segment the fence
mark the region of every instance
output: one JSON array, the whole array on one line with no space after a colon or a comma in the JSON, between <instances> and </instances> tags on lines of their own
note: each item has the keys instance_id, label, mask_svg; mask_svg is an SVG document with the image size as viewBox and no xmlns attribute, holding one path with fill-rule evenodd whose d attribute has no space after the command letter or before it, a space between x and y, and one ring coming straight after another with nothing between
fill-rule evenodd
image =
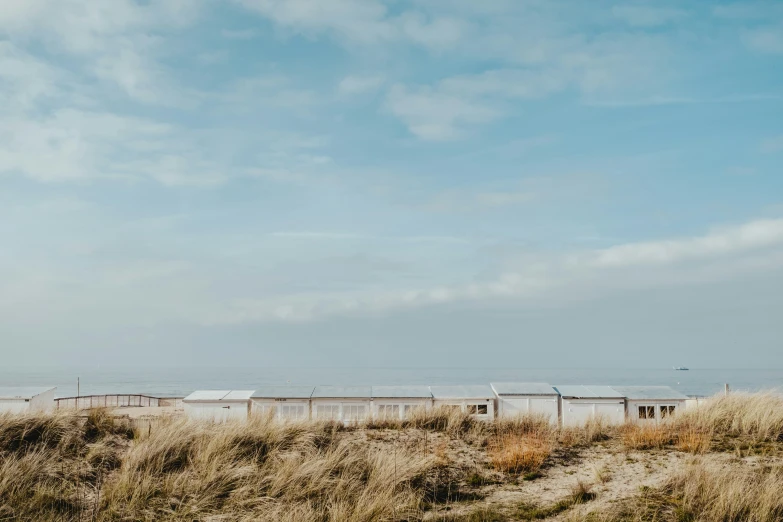
<instances>
[{"instance_id":1,"label":"fence","mask_svg":"<svg viewBox=\"0 0 783 522\"><path fill-rule=\"evenodd\" d=\"M176 410L183 410L184 408L183 397L161 397L157 400L159 400L159 407L172 407Z\"/></svg>"},{"instance_id":2,"label":"fence","mask_svg":"<svg viewBox=\"0 0 783 522\"><path fill-rule=\"evenodd\" d=\"M111 408L122 407L156 407L163 406L161 398L138 394L115 394L111 395L93 395L73 397L54 398L57 409L85 409L105 407ZM168 401L177 401L169 398Z\"/></svg>"}]
</instances>

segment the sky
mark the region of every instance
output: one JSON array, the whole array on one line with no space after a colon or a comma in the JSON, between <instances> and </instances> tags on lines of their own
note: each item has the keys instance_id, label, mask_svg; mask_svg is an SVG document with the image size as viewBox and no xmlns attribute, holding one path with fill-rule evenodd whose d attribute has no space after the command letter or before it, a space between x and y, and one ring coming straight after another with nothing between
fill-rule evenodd
<instances>
[{"instance_id":1,"label":"sky","mask_svg":"<svg viewBox=\"0 0 783 522\"><path fill-rule=\"evenodd\" d=\"M4 0L0 15L0 345L5 364L232 364L270 366L629 367L783 368L783 2L678 2L398 0Z\"/></svg>"}]
</instances>

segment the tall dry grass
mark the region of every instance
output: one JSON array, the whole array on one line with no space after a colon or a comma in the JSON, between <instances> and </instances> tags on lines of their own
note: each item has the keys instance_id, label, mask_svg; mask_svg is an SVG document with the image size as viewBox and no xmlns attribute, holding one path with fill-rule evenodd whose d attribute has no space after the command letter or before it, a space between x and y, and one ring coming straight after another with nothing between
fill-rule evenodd
<instances>
[{"instance_id":1,"label":"tall dry grass","mask_svg":"<svg viewBox=\"0 0 783 522\"><path fill-rule=\"evenodd\" d=\"M342 426L326 423L277 423L258 418L247 423L205 424L182 420L159 423L147 436L130 440L133 434L129 427L98 410L86 418L70 414L0 417L0 520L81 521L189 521L215 517L220 520L319 521L372 521L418 518L428 489L428 473L434 466L435 457L410 454L404 447L381 452L356 438L345 438Z\"/></svg>"},{"instance_id":2,"label":"tall dry grass","mask_svg":"<svg viewBox=\"0 0 783 522\"><path fill-rule=\"evenodd\" d=\"M644 423L628 422L618 428L619 437L624 446L629 449L639 450L656 449L661 449L676 444L679 439L679 435L672 422L650 423Z\"/></svg>"},{"instance_id":3,"label":"tall dry grass","mask_svg":"<svg viewBox=\"0 0 783 522\"><path fill-rule=\"evenodd\" d=\"M783 441L783 396L777 393L767 392L763 393L733 393L727 396L719 395L711 398L697 407L678 414L674 419L677 431L690 430L697 433L723 436L744 437L757 442L766 441Z\"/></svg>"},{"instance_id":4,"label":"tall dry grass","mask_svg":"<svg viewBox=\"0 0 783 522\"><path fill-rule=\"evenodd\" d=\"M582 446L588 446L597 442L607 440L614 436L616 431L617 427L612 425L602 416L590 417L582 426L570 426L561 428L558 433L558 440L560 444L567 447Z\"/></svg>"},{"instance_id":5,"label":"tall dry grass","mask_svg":"<svg viewBox=\"0 0 783 522\"><path fill-rule=\"evenodd\" d=\"M425 492L421 486L433 462L433 458L407 453L403 448L394 453L374 451L366 444L358 444L339 438L334 425L318 423L273 423L252 419L249 423L228 423L220 425L194 424L182 421L158 428L151 436L140 441L131 448L115 476L105 487L102 508L105 520L126 520L141 516L143 520L187 520L219 513L231 520L294 521L302 520L369 521L408 517L418 513Z\"/></svg>"},{"instance_id":6,"label":"tall dry grass","mask_svg":"<svg viewBox=\"0 0 783 522\"><path fill-rule=\"evenodd\" d=\"M675 416L658 423L639 424L631 422L619 428L618 433L623 444L630 449L651 449L672 446L680 450L696 454L707 452L713 444L713 440L718 440L728 437L740 438L751 442L770 442L783 441L783 396L770 392L765 393L735 393L727 396L723 395L714 396L696 408L680 412Z\"/></svg>"},{"instance_id":7,"label":"tall dry grass","mask_svg":"<svg viewBox=\"0 0 783 522\"><path fill-rule=\"evenodd\" d=\"M65 521L87 519L97 510L93 501L104 477L119 464L119 455L128 442L129 431L127 426L117 422L102 410L95 410L85 417L64 413L49 415L0 415L0 520Z\"/></svg>"},{"instance_id":8,"label":"tall dry grass","mask_svg":"<svg viewBox=\"0 0 783 522\"><path fill-rule=\"evenodd\" d=\"M452 436L460 436L481 433L488 423L480 420L458 409L446 407L439 407L427 409L422 407L413 409L405 419L389 418L380 419L374 418L368 419L357 426L366 429L394 429L398 430L412 428L445 433Z\"/></svg>"},{"instance_id":9,"label":"tall dry grass","mask_svg":"<svg viewBox=\"0 0 783 522\"><path fill-rule=\"evenodd\" d=\"M780 465L771 467L759 467L739 464L732 466L701 461L695 461L679 471L675 471L666 483L659 489L644 488L636 498L621 502L603 511L577 515L568 519L573 522L684 522L778 522L783 519L783 469Z\"/></svg>"},{"instance_id":10,"label":"tall dry grass","mask_svg":"<svg viewBox=\"0 0 783 522\"><path fill-rule=\"evenodd\" d=\"M729 467L716 465L696 464L688 467L682 472L674 476L666 487L666 491L674 496L681 502L683 510L695 520L716 520L758 522L769 522L783 520L783 466L755 468L735 466Z\"/></svg>"}]
</instances>

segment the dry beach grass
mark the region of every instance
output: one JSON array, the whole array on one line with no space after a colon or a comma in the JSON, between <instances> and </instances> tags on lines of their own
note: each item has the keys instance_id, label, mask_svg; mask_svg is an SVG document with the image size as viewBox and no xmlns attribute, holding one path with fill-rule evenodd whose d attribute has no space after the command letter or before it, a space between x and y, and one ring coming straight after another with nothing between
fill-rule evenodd
<instances>
[{"instance_id":1,"label":"dry beach grass","mask_svg":"<svg viewBox=\"0 0 783 522\"><path fill-rule=\"evenodd\" d=\"M350 427L320 422L279 423L260 416L247 423L207 424L172 418L157 420L149 430L133 431L129 419L115 417L104 411L24 416L0 415L0 521L138 521L376 521L409 520L494 521L516 520L697 521L783 521L783 398L770 393L715 397L703 405L657 425L608 426L598 420L579 428L555 429L539 416L485 423L450 410L418 411L407 421L373 421Z\"/></svg>"}]
</instances>

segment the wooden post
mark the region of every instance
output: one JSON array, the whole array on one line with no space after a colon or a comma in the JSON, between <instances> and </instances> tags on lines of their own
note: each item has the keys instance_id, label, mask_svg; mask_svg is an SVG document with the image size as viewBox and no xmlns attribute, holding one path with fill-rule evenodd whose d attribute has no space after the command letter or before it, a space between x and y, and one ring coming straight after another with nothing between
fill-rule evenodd
<instances>
[{"instance_id":1,"label":"wooden post","mask_svg":"<svg viewBox=\"0 0 783 522\"><path fill-rule=\"evenodd\" d=\"M725 383L724 386L724 392L725 396L728 396L730 392L730 388L728 383Z\"/></svg>"}]
</instances>

